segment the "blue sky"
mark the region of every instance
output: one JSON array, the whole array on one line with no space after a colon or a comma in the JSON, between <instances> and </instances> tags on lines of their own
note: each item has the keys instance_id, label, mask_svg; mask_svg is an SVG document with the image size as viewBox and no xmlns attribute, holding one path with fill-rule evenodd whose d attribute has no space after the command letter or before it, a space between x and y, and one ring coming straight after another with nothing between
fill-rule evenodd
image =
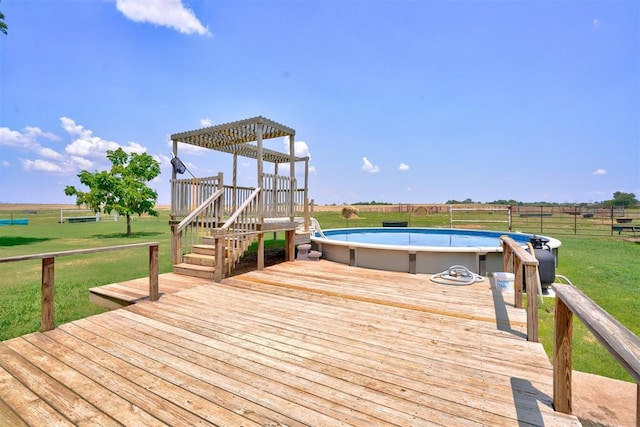
<instances>
[{"instance_id":1,"label":"blue sky","mask_svg":"<svg viewBox=\"0 0 640 427\"><path fill-rule=\"evenodd\" d=\"M500 199L561 202L590 202L610 199L615 190L640 194L640 1L362 1L56 0L2 0L0 6L10 33L0 36L0 203L75 203L62 192L67 184L79 186L78 171L107 170L106 150L119 147L149 153L162 163L162 175L150 185L159 192L159 204L170 203L170 134L261 115L295 129L297 153L311 155L310 197L320 204L383 201L393 203L441 203L451 199L487 202ZM223 172L230 181L232 156L182 150L179 155L197 177ZM255 185L255 164L240 162L240 185ZM268 147L284 151L283 140L270 140Z\"/></svg>"}]
</instances>

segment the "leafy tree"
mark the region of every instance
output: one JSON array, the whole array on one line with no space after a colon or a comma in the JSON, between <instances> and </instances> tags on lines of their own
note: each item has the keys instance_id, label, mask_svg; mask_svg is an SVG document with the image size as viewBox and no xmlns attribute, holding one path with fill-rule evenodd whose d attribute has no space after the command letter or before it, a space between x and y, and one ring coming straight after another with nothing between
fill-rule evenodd
<instances>
[{"instance_id":1,"label":"leafy tree","mask_svg":"<svg viewBox=\"0 0 640 427\"><path fill-rule=\"evenodd\" d=\"M603 204L609 206L626 207L630 207L635 206L639 204L639 202L634 193L627 193L618 191L613 193L613 199L604 201Z\"/></svg>"},{"instance_id":2,"label":"leafy tree","mask_svg":"<svg viewBox=\"0 0 640 427\"><path fill-rule=\"evenodd\" d=\"M4 33L6 35L8 32L8 27L6 23L5 22L5 16L1 11L0 13L0 32Z\"/></svg>"},{"instance_id":3,"label":"leafy tree","mask_svg":"<svg viewBox=\"0 0 640 427\"><path fill-rule=\"evenodd\" d=\"M95 211L110 214L114 211L122 216L126 216L127 235L131 235L131 214L141 215L145 213L158 217L158 212L154 210L157 199L157 193L145 184L160 174L160 164L146 153L141 154L135 153L127 154L121 147L116 150L107 150L107 157L112 163L111 170L91 173L83 169L78 175L81 183L90 188L89 192L80 191L73 186L67 186L64 191L67 196L76 196L76 204L87 206Z\"/></svg>"}]
</instances>

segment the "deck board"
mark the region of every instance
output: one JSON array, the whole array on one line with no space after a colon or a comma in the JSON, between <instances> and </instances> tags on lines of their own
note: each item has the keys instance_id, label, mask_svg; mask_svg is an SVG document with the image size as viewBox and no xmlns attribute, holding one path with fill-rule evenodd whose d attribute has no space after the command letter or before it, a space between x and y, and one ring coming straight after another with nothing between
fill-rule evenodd
<instances>
[{"instance_id":1,"label":"deck board","mask_svg":"<svg viewBox=\"0 0 640 427\"><path fill-rule=\"evenodd\" d=\"M34 333L0 343L0 421L18 425L60 424L145 425L309 426L526 425L579 425L577 418L554 412L551 406L552 368L540 343L528 343L524 337L525 313L491 290L487 281L464 287L436 285L427 276L365 269L324 261L316 262L289 262L229 278L218 284L195 279L191 288L184 277L172 278L177 288L163 294L157 302L139 300L133 305L66 324L46 333ZM127 294L128 283L108 287L109 292ZM145 278L131 285L145 292Z\"/></svg>"}]
</instances>

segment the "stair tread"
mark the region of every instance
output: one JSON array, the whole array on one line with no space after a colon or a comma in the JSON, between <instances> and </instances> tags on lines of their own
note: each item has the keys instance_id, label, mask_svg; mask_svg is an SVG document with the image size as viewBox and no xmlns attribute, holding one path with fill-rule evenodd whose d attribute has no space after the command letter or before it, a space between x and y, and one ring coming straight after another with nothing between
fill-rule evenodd
<instances>
[{"instance_id":1,"label":"stair tread","mask_svg":"<svg viewBox=\"0 0 640 427\"><path fill-rule=\"evenodd\" d=\"M215 245L205 244L196 244L192 246L195 248L210 249L215 249Z\"/></svg>"},{"instance_id":2,"label":"stair tread","mask_svg":"<svg viewBox=\"0 0 640 427\"><path fill-rule=\"evenodd\" d=\"M211 259L215 259L215 257L216 256L212 255L197 253L192 253L184 255L185 258L189 257L194 258Z\"/></svg>"},{"instance_id":3,"label":"stair tread","mask_svg":"<svg viewBox=\"0 0 640 427\"><path fill-rule=\"evenodd\" d=\"M215 271L215 267L209 266L204 266L195 264L185 263L178 263L180 264L175 264L174 267L187 269L203 271Z\"/></svg>"}]
</instances>

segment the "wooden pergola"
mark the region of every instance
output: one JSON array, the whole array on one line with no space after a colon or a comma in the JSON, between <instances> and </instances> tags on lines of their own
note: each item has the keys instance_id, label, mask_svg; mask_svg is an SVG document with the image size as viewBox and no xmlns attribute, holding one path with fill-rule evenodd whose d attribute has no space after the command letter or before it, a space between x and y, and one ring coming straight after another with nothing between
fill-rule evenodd
<instances>
[{"instance_id":1,"label":"wooden pergola","mask_svg":"<svg viewBox=\"0 0 640 427\"><path fill-rule=\"evenodd\" d=\"M237 157L241 156L257 160L257 187L263 186L264 161L275 164L275 174L280 163L290 163L290 178L295 178L295 162L305 161L305 175L304 190L308 189L308 157L296 157L294 144L295 130L261 116L251 118L171 135L174 156L178 156L178 142L227 153L233 154L233 187L237 186ZM289 153L283 153L264 148L263 140L287 136L289 140ZM172 179L176 179L176 173L174 169Z\"/></svg>"},{"instance_id":2,"label":"wooden pergola","mask_svg":"<svg viewBox=\"0 0 640 427\"><path fill-rule=\"evenodd\" d=\"M238 238L239 235L253 235L258 237L258 269L262 268L264 262L263 235L265 231L276 230L286 231L288 257L292 260L296 226L296 214L303 206L304 228L308 232L309 211L308 200L308 157L295 156L295 130L261 116L179 133L171 135L174 157L178 159L179 143L188 144L233 155L233 173L231 185L224 185L222 176L178 180L175 166L172 172L172 224L174 235L179 242L173 245L175 249L173 256L174 264L179 262L183 252L178 246L183 240L180 233L189 226L185 221L190 221L193 226L207 224L211 235L219 239L215 243L220 245L221 236ZM257 160L257 180L254 188L238 187L238 156ZM284 153L263 147L265 139L288 138L289 152ZM295 175L295 162L305 162L304 186L299 189ZM279 164L289 164L288 176L279 174ZM274 163L274 174L265 172L264 162ZM214 212L203 218L207 211Z\"/></svg>"}]
</instances>

